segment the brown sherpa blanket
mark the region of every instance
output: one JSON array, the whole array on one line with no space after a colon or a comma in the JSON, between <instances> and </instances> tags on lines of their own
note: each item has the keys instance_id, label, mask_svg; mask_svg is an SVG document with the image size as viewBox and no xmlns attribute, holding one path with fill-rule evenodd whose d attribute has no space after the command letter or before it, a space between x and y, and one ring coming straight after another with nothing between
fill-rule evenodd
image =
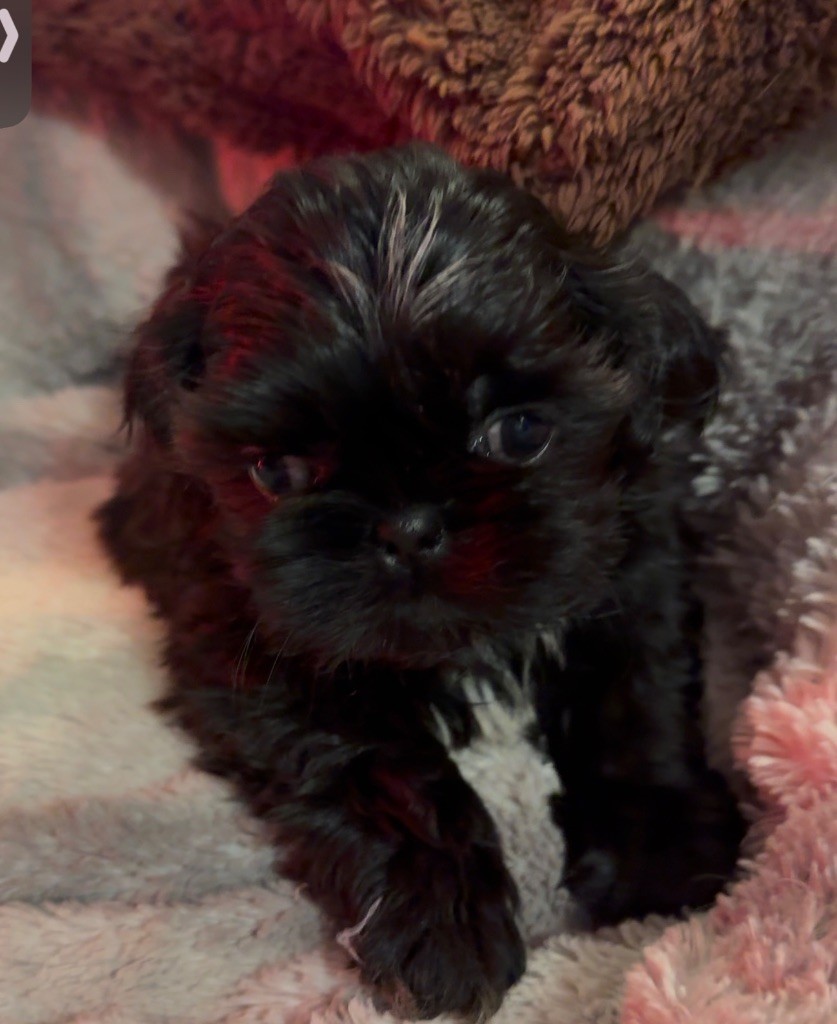
<instances>
[{"instance_id":1,"label":"brown sherpa blanket","mask_svg":"<svg viewBox=\"0 0 837 1024\"><path fill-rule=\"evenodd\" d=\"M575 227L603 240L625 226L671 188L700 181L834 100L837 91L837 2L831 0L187 0L39 0L34 6L34 62L36 89L42 103L55 108L102 106L265 152L290 145L306 155L332 149L367 148L411 136L437 142L465 161L507 170L552 205Z\"/></svg>"}]
</instances>

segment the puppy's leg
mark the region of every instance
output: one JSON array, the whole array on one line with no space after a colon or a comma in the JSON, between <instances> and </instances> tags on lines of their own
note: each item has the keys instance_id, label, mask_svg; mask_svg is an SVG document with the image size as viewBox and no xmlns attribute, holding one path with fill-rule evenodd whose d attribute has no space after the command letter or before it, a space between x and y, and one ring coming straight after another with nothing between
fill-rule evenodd
<instances>
[{"instance_id":1,"label":"puppy's leg","mask_svg":"<svg viewBox=\"0 0 837 1024\"><path fill-rule=\"evenodd\" d=\"M565 791L556 805L556 817L567 841L567 885L596 924L652 912L677 913L685 907L707 905L732 874L744 826L724 780L706 765L700 722L701 677L697 643L700 630L700 610L687 593L678 547L671 536L669 545L639 543L624 570L613 602L567 632L564 665L540 665L538 698L541 723Z\"/></svg>"},{"instance_id":2,"label":"puppy's leg","mask_svg":"<svg viewBox=\"0 0 837 1024\"><path fill-rule=\"evenodd\" d=\"M378 988L385 1004L406 1017L431 1017L450 1011L475 1019L489 1016L524 969L524 950L515 922L516 892L503 860L494 824L474 791L466 784L444 748L421 723L423 714L417 700L412 708L403 678L377 679L374 684L337 691L314 680L282 684L278 668L270 687L249 694L207 689L180 690L168 703L183 725L200 738L207 768L235 780L257 813L277 828L282 873L304 884L306 891L345 932L344 942L359 963L364 979ZM377 696L369 702L360 694L371 690ZM290 698L292 685L301 696Z\"/></svg>"}]
</instances>

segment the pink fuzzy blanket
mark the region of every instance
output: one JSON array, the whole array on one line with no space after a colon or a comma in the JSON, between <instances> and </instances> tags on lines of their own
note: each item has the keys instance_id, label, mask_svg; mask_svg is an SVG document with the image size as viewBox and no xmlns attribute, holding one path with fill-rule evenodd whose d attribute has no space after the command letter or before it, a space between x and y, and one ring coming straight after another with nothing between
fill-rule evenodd
<instances>
[{"instance_id":1,"label":"pink fuzzy blanket","mask_svg":"<svg viewBox=\"0 0 837 1024\"><path fill-rule=\"evenodd\" d=\"M171 232L158 196L130 176L99 142L63 125L33 118L0 137L0 619L0 1024L382 1024L343 954L302 894L271 875L269 846L222 786L189 767L189 746L147 708L161 683L155 657L156 632L139 594L118 586L93 538L87 515L107 491L116 411L108 373L122 322L143 303L170 255ZM493 742L482 744L463 766L495 814L522 896L530 966L497 1017L499 1024L831 1024L837 1022L837 303L837 121L833 117L716 186L654 216L634 238L714 319L728 322L739 364L708 438L710 459L699 479L695 523L715 540L700 582L709 610L707 722L717 760L734 767L753 825L741 880L709 912L682 922L644 921L594 935L568 934L560 878L562 843L549 825L544 801L555 780L507 732L500 714Z\"/></svg>"},{"instance_id":2,"label":"pink fuzzy blanket","mask_svg":"<svg viewBox=\"0 0 837 1024\"><path fill-rule=\"evenodd\" d=\"M710 733L720 760L732 758L744 781L753 825L741 881L708 913L669 928L628 975L619 1019L625 1024L831 1024L837 1023L837 177L837 119L830 117L819 130L679 206L664 209L636 237L711 315L730 324L738 363L718 416L709 433L710 464L699 482L698 525L716 540L701 583L709 614Z\"/></svg>"}]
</instances>

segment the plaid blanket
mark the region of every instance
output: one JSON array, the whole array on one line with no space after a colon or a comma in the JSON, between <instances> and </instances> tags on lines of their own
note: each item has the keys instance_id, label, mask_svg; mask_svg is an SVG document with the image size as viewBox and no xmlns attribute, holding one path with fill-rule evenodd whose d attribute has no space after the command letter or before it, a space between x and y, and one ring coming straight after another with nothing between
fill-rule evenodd
<instances>
[{"instance_id":1,"label":"plaid blanket","mask_svg":"<svg viewBox=\"0 0 837 1024\"><path fill-rule=\"evenodd\" d=\"M58 123L32 118L0 136L4 171L0 186L0 737L0 1012L1 1024L257 1024L382 1024L352 970L305 896L272 875L269 845L222 785L190 768L188 744L147 709L161 682L156 657L157 631L138 593L118 586L93 538L88 513L108 491L118 417L113 382L125 326L151 295L174 244L168 204L185 193L161 193L127 171L99 140ZM501 1024L682 1024L832 1024L837 1018L837 398L837 121L834 117L714 187L658 212L632 238L715 319L730 325L739 366L708 437L710 459L699 480L692 515L715 540L700 581L709 610L707 720L715 756L737 772L753 824L743 879L710 911L681 923L651 920L592 935L569 934L560 888L561 840L549 824L544 801L555 779L498 725L496 736L471 752L462 768L487 796L523 895L530 968L497 1017ZM188 193L196 175L185 169L179 183Z\"/></svg>"}]
</instances>

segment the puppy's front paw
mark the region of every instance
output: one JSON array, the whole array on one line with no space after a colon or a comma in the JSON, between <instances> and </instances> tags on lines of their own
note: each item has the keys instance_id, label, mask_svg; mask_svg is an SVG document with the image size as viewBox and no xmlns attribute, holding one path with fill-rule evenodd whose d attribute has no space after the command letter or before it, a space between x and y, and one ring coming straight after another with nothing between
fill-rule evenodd
<instances>
[{"instance_id":1,"label":"puppy's front paw","mask_svg":"<svg viewBox=\"0 0 837 1024\"><path fill-rule=\"evenodd\" d=\"M507 990L521 977L525 966L525 951L515 921L516 893L498 852L492 849L474 849L466 859L441 849L416 845L401 850L389 865L386 892L353 943L365 980L376 987L380 1003L400 1017L431 1018L445 1012L473 1020L484 1020L497 1011Z\"/></svg>"},{"instance_id":2,"label":"puppy's front paw","mask_svg":"<svg viewBox=\"0 0 837 1024\"><path fill-rule=\"evenodd\" d=\"M601 784L581 809L571 801L558 802L556 818L566 837L568 854L565 883L596 926L651 913L675 915L689 907L708 906L733 875L744 826L733 797L721 777L709 771L689 788Z\"/></svg>"}]
</instances>

